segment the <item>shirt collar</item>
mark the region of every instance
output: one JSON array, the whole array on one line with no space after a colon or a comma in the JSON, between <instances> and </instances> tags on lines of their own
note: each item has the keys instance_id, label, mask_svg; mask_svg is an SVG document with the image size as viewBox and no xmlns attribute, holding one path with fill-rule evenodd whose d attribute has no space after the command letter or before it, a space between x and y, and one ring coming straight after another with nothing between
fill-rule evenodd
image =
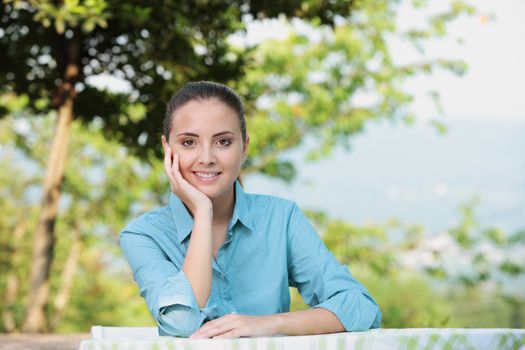
<instances>
[{"instance_id":1,"label":"shirt collar","mask_svg":"<svg viewBox=\"0 0 525 350\"><path fill-rule=\"evenodd\" d=\"M235 197L236 197L234 209L230 223L228 228L231 229L235 225L237 221L240 221L243 225L253 231L253 218L251 217L248 205L248 200L247 196L238 180L235 180Z\"/></svg>"},{"instance_id":2,"label":"shirt collar","mask_svg":"<svg viewBox=\"0 0 525 350\"><path fill-rule=\"evenodd\" d=\"M180 199L172 192L171 192L169 204L175 224L175 228L179 243L182 243L191 232L193 228L193 218L188 210ZM235 202L233 214L228 227L229 233L238 220L246 227L253 231L253 221L248 209L247 196L237 179L234 184L235 188Z\"/></svg>"}]
</instances>

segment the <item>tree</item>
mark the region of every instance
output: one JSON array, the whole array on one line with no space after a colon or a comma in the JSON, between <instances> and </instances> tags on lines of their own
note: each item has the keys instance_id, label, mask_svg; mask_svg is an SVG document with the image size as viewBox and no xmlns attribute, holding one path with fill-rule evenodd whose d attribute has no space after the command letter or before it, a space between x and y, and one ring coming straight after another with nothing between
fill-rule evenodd
<instances>
[{"instance_id":1,"label":"tree","mask_svg":"<svg viewBox=\"0 0 525 350\"><path fill-rule=\"evenodd\" d=\"M0 207L3 213L0 219L0 269L2 273L0 284L0 294L2 298L0 302L3 306L1 311L4 328L7 332L16 330L17 297L24 292L24 280L20 275L20 270L14 267L24 261L28 240L27 236L32 223L31 219L34 215L36 209L31 204L27 195L27 190L38 183L38 179L23 172L20 162L14 162L19 151L16 147L2 147L0 159L4 165L0 175L0 182L2 186L0 190ZM1 130L0 135L0 144L6 143L6 130Z\"/></svg>"},{"instance_id":2,"label":"tree","mask_svg":"<svg viewBox=\"0 0 525 350\"><path fill-rule=\"evenodd\" d=\"M126 308L125 303L138 304L128 298L118 301L119 293L131 295L135 290L128 275L125 283L111 271L111 261L116 261L120 256L118 250L118 233L131 216L144 209L134 203L139 202L147 208L159 206L158 197L150 191L161 188L166 195L166 181L162 174L162 163L151 166L136 156L129 154L118 141L105 139L96 122L87 126L76 120L72 124L72 138L61 202L59 209L60 217L55 228L57 234L50 276L50 304L46 311L49 331L65 328L64 321L72 318L79 324L68 327L78 331L84 330L103 315L102 306L121 314ZM26 276L30 273L31 261L27 258L31 253L30 243L37 218L38 196L35 192L39 187L45 165L46 144L52 139L54 117L52 112L47 116L36 118L20 115L0 120L1 137L0 160L6 164L1 175L0 208L5 215L0 220L0 264L5 274L0 274L0 293L3 299L0 307L3 323L0 329L7 331L19 331L26 309L32 302L25 299L30 287ZM93 298L85 298L88 291Z\"/></svg>"},{"instance_id":3,"label":"tree","mask_svg":"<svg viewBox=\"0 0 525 350\"><path fill-rule=\"evenodd\" d=\"M57 126L52 143L44 184L42 209L35 235L31 284L31 302L24 328L27 332L45 330L44 311L49 297L49 276L55 241L54 230L72 120L76 118L85 122L98 121L105 136L117 139L135 153L151 161L161 150L157 145L164 100L187 80L209 79L227 83L241 93L246 102L252 145L245 173L258 172L292 181L295 174L294 164L282 156L285 151L297 147L310 136L320 140L310 154L311 159L326 156L336 144L347 145L351 136L361 131L367 121L382 118L413 120L408 108L411 98L402 88L403 81L416 74L430 72L439 66L461 74L465 67L460 61L426 60L415 64L396 65L390 55L387 36L400 35L419 45L427 39L445 35L446 24L462 14L474 11L461 1L452 1L449 9L429 19L429 28L396 33L396 13L399 3L384 0L376 2L356 2L280 1L269 4L265 1L201 1L193 3L149 2L147 6L135 1L117 2L72 0L61 3L13 0L3 3L0 24L0 50L5 53L0 59L0 85L5 96L26 96L26 107L31 113L41 114L54 109L57 113ZM308 19L314 29L323 33L321 41L310 41L306 35L295 34L281 42L268 42L257 48L234 49L226 40L228 35L242 28L241 16L251 14L254 18L273 17L281 14ZM119 94L99 90L89 85L89 78L102 73L114 75L129 82L129 93ZM371 92L375 99L369 106L356 103L356 97ZM414 6L424 6L426 1L416 1Z\"/></svg>"},{"instance_id":4,"label":"tree","mask_svg":"<svg viewBox=\"0 0 525 350\"><path fill-rule=\"evenodd\" d=\"M249 14L257 18L281 14L306 18L317 18L324 23L332 23L336 14L348 16L351 1L328 2L304 1L282 1L271 3L264 1L215 1L177 2L154 1L147 4L137 1L74 0L61 2L26 0L3 1L0 17L0 84L6 93L29 96L27 109L37 113L53 110L57 111L57 123L50 151L44 179L41 211L34 237L33 264L31 278L31 301L24 327L27 332L43 331L46 327L45 312L49 294L49 275L55 242L54 230L58 205L66 164L71 125L74 118L90 121L97 116L103 121L106 134L114 136L144 156L152 152L156 139L164 102L170 94L188 80L209 79L223 82L240 77L245 56L231 52L225 39L227 35L242 28L241 15ZM116 75L129 82L132 91L131 95L120 95L94 89L88 83L88 78L101 73Z\"/></svg>"},{"instance_id":5,"label":"tree","mask_svg":"<svg viewBox=\"0 0 525 350\"><path fill-rule=\"evenodd\" d=\"M436 238L446 242L439 247L426 246L426 250L432 251L434 258L422 267L439 278L449 280L451 284L462 286L468 293L474 291L489 293L494 297L508 306L511 311L508 322L511 327L520 328L524 326L523 315L525 304L525 298L518 282L525 276L525 259L522 253L525 247L525 227L507 233L499 227L482 225L477 214L477 208L480 203L480 199L475 197L459 207L460 219L458 223ZM453 261L450 251L462 257L462 261Z\"/></svg>"},{"instance_id":6,"label":"tree","mask_svg":"<svg viewBox=\"0 0 525 350\"><path fill-rule=\"evenodd\" d=\"M450 1L448 9L428 16L428 28L399 29L397 16L402 2L385 1L358 1L354 3L352 17L340 18L333 29L311 21L301 33L292 28L290 36L284 40L274 40L263 42L251 55L244 79L237 82L236 87L248 102L247 111L251 145L250 152L244 173L260 173L292 181L296 173L293 162L287 159L285 151L295 148L300 145L308 147L307 160L315 160L329 155L335 146L349 147L352 137L362 131L366 123L382 119L412 123L416 117L409 108L413 98L404 88L406 81L419 74L429 74L439 68L461 76L467 68L463 61L421 56L420 61L404 64L397 63L391 52L392 38L407 41L420 50L424 50L426 41L444 38L448 24L463 15L472 15L475 9L461 1ZM425 8L426 1L413 1L415 7ZM434 123L440 131L442 124L435 118ZM431 96L435 96L435 92L430 91Z\"/></svg>"}]
</instances>

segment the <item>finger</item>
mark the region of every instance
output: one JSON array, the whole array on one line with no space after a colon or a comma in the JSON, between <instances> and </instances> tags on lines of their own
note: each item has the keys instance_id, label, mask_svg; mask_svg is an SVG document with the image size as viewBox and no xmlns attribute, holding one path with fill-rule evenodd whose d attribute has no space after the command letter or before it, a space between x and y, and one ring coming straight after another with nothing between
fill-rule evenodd
<instances>
[{"instance_id":1,"label":"finger","mask_svg":"<svg viewBox=\"0 0 525 350\"><path fill-rule=\"evenodd\" d=\"M217 325L212 327L208 327L205 329L200 329L196 332L191 335L190 338L210 338L230 331L232 328L225 325Z\"/></svg>"},{"instance_id":2,"label":"finger","mask_svg":"<svg viewBox=\"0 0 525 350\"><path fill-rule=\"evenodd\" d=\"M174 175L176 175L178 172L179 174L179 158L177 153L173 152L172 153L172 164L171 168Z\"/></svg>"},{"instance_id":3,"label":"finger","mask_svg":"<svg viewBox=\"0 0 525 350\"><path fill-rule=\"evenodd\" d=\"M171 150L169 146L165 146L164 151L165 151L164 158L164 167L166 171L169 169L171 169L171 162L172 164L171 155Z\"/></svg>"},{"instance_id":4,"label":"finger","mask_svg":"<svg viewBox=\"0 0 525 350\"><path fill-rule=\"evenodd\" d=\"M228 332L234 329L235 327L231 324L230 324L222 322L220 323L216 323L213 325L209 325L209 323L202 327L196 332L189 337L191 338L208 338L223 334Z\"/></svg>"},{"instance_id":5,"label":"finger","mask_svg":"<svg viewBox=\"0 0 525 350\"><path fill-rule=\"evenodd\" d=\"M184 179L181 174L179 168L179 157L178 153L173 153L172 172L175 179L180 186L180 183L184 181Z\"/></svg>"},{"instance_id":6,"label":"finger","mask_svg":"<svg viewBox=\"0 0 525 350\"><path fill-rule=\"evenodd\" d=\"M217 335L212 338L217 339L236 338L237 338L241 337L242 334L239 329L234 329L219 335Z\"/></svg>"},{"instance_id":7,"label":"finger","mask_svg":"<svg viewBox=\"0 0 525 350\"><path fill-rule=\"evenodd\" d=\"M230 323L230 324L237 319L233 317L232 318L233 314L226 314L220 317L209 321L204 324L198 331L202 330L206 330L222 324L226 324ZM236 313L235 316L237 316Z\"/></svg>"},{"instance_id":8,"label":"finger","mask_svg":"<svg viewBox=\"0 0 525 350\"><path fill-rule=\"evenodd\" d=\"M164 160L164 165L165 171L168 176L172 189L174 189L174 187L177 183L173 175L172 170L172 165L171 148L167 145Z\"/></svg>"}]
</instances>

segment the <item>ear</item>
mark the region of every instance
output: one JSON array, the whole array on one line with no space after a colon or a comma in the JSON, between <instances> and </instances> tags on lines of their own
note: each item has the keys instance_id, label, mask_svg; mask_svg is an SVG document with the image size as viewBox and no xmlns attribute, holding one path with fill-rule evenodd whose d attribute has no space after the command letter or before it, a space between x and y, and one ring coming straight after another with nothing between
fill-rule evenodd
<instances>
[{"instance_id":1,"label":"ear","mask_svg":"<svg viewBox=\"0 0 525 350\"><path fill-rule=\"evenodd\" d=\"M163 149L166 154L166 148L170 146L169 145L167 141L165 136L163 134L161 137Z\"/></svg>"},{"instance_id":2,"label":"ear","mask_svg":"<svg viewBox=\"0 0 525 350\"><path fill-rule=\"evenodd\" d=\"M243 144L243 154L242 152L243 157L246 157L248 150L248 148L250 140L249 135L247 135L246 138L245 142Z\"/></svg>"}]
</instances>

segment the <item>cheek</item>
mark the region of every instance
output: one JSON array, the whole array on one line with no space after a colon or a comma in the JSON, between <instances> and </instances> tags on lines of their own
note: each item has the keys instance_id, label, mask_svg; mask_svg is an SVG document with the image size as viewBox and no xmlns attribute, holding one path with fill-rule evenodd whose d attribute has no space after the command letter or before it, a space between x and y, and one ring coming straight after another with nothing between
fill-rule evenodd
<instances>
[{"instance_id":1,"label":"cheek","mask_svg":"<svg viewBox=\"0 0 525 350\"><path fill-rule=\"evenodd\" d=\"M183 174L189 172L191 168L192 163L191 156L185 152L181 152L180 154L179 152L179 169Z\"/></svg>"},{"instance_id":2,"label":"cheek","mask_svg":"<svg viewBox=\"0 0 525 350\"><path fill-rule=\"evenodd\" d=\"M238 168L241 166L242 162L242 152L234 152L228 157L228 161L229 165L233 167Z\"/></svg>"}]
</instances>

